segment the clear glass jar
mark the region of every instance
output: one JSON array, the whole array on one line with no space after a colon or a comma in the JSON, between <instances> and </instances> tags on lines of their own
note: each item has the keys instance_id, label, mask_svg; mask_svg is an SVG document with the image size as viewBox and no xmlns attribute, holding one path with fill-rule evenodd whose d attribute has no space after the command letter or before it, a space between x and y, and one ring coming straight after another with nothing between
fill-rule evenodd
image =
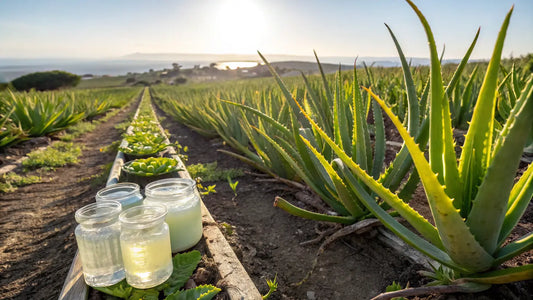
<instances>
[{"instance_id":1,"label":"clear glass jar","mask_svg":"<svg viewBox=\"0 0 533 300\"><path fill-rule=\"evenodd\" d=\"M122 210L125 210L129 208L134 206L141 205L143 201L143 197L140 192L140 188L138 184L125 182L126 183L118 183L104 188L98 191L95 198L97 202L104 200L112 200L120 202L122 205Z\"/></svg>"},{"instance_id":2,"label":"clear glass jar","mask_svg":"<svg viewBox=\"0 0 533 300\"><path fill-rule=\"evenodd\" d=\"M75 234L81 260L85 282L90 286L99 287L112 285L124 279L125 275L121 253L120 242L120 226L118 219L121 209L121 204L116 201L102 201L90 204L77 210L75 214L75 219L79 224L75 230Z\"/></svg>"},{"instance_id":3,"label":"clear glass jar","mask_svg":"<svg viewBox=\"0 0 533 300\"><path fill-rule=\"evenodd\" d=\"M119 217L122 228L120 237L120 241L127 281L131 286L142 289L154 287L164 282L171 276L173 269L172 257L170 245L169 229L164 220L167 213L166 207L161 205L140 205L128 209L122 212Z\"/></svg>"},{"instance_id":4,"label":"clear glass jar","mask_svg":"<svg viewBox=\"0 0 533 300\"><path fill-rule=\"evenodd\" d=\"M197 244L202 236L202 229L201 202L199 194L196 187L196 183L193 179L179 178L172 178L155 181L147 185L145 189L145 204L163 204L167 207L168 213L166 217L166 221L169 226L172 252L182 251L190 248Z\"/></svg>"}]
</instances>

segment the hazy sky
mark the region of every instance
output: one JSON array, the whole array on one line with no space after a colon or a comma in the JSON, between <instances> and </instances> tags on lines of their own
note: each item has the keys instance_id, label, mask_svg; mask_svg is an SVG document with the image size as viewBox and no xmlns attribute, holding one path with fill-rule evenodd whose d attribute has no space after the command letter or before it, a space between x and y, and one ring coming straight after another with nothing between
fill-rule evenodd
<instances>
[{"instance_id":1,"label":"hazy sky","mask_svg":"<svg viewBox=\"0 0 533 300\"><path fill-rule=\"evenodd\" d=\"M153 1L127 0L35 0L0 0L0 58L82 57L91 58L109 58L137 52L154 53L227 53L252 54L259 50L264 53L274 54L311 55L314 48L320 56L397 56L394 46L383 23L388 23L396 35L408 57L428 57L424 33L416 15L403 0L322 0L197 0ZM462 57L474 36L477 28L481 26L481 34L472 58L486 58L490 57L497 34L505 15L514 3L515 7L504 49L504 56L525 54L533 51L533 0L414 0L432 26L439 48L446 44L446 58Z\"/></svg>"}]
</instances>

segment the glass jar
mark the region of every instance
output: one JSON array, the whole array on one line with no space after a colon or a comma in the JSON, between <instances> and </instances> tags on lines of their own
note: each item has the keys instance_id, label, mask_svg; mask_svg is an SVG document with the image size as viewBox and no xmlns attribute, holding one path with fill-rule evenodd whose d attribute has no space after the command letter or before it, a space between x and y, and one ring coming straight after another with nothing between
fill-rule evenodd
<instances>
[{"instance_id":1,"label":"glass jar","mask_svg":"<svg viewBox=\"0 0 533 300\"><path fill-rule=\"evenodd\" d=\"M171 275L173 271L173 266L168 225L164 221L167 212L166 207L159 205L147 206L149 205L140 205L128 209L122 212L119 217L122 228L120 237L120 241L126 276L126 281L133 287L144 289L156 286L167 280Z\"/></svg>"},{"instance_id":2,"label":"glass jar","mask_svg":"<svg viewBox=\"0 0 533 300\"><path fill-rule=\"evenodd\" d=\"M198 243L202 236L202 226L201 203L199 194L196 187L196 183L193 179L179 178L172 178L155 181L147 185L145 189L145 204L163 204L167 207L168 213L166 217L166 221L169 226L172 252L182 251L192 247Z\"/></svg>"},{"instance_id":3,"label":"glass jar","mask_svg":"<svg viewBox=\"0 0 533 300\"><path fill-rule=\"evenodd\" d=\"M134 206L141 205L143 201L143 198L140 192L140 188L138 184L124 182L126 183L118 183L104 188L98 191L95 198L97 202L104 200L112 200L120 202L122 205L122 210L125 210L129 208Z\"/></svg>"},{"instance_id":4,"label":"glass jar","mask_svg":"<svg viewBox=\"0 0 533 300\"><path fill-rule=\"evenodd\" d=\"M121 204L116 201L102 201L90 204L77 210L75 214L75 219L79 224L75 230L75 234L81 260L85 282L90 286L99 287L112 285L124 279L125 275L121 253L120 242L120 226L118 219L121 209Z\"/></svg>"}]
</instances>

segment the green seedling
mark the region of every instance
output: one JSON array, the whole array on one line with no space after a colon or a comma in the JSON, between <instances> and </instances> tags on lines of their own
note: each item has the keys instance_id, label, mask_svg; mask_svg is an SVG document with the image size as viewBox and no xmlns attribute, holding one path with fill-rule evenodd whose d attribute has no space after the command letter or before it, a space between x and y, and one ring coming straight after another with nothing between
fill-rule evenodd
<instances>
[{"instance_id":1,"label":"green seedling","mask_svg":"<svg viewBox=\"0 0 533 300\"><path fill-rule=\"evenodd\" d=\"M272 280L267 279L266 281L269 288L269 289L268 293L262 296L262 299L267 299L276 291L278 286L277 279L277 274L276 274L274 279Z\"/></svg>"}]
</instances>

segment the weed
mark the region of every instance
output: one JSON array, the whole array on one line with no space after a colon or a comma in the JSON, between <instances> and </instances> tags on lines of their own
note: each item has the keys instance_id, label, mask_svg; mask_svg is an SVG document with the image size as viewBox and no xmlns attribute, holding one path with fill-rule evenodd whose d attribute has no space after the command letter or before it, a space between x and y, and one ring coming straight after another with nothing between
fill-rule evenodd
<instances>
[{"instance_id":1,"label":"weed","mask_svg":"<svg viewBox=\"0 0 533 300\"><path fill-rule=\"evenodd\" d=\"M225 222L221 223L221 224L224 229L226 234L231 236L232 235L234 234L234 230L232 225L231 225L228 223Z\"/></svg>"},{"instance_id":2,"label":"weed","mask_svg":"<svg viewBox=\"0 0 533 300\"><path fill-rule=\"evenodd\" d=\"M267 294L263 296L262 295L262 299L267 299L276 291L278 286L277 279L277 274L276 274L274 279L273 280L269 280L267 279L266 281L269 288L269 290Z\"/></svg>"},{"instance_id":3,"label":"weed","mask_svg":"<svg viewBox=\"0 0 533 300\"><path fill-rule=\"evenodd\" d=\"M1 177L0 184L0 193L7 193L16 191L17 187L19 187L35 183L41 182L42 180L41 176L26 175L19 175L13 172L9 172Z\"/></svg>"},{"instance_id":4,"label":"weed","mask_svg":"<svg viewBox=\"0 0 533 300\"><path fill-rule=\"evenodd\" d=\"M80 146L76 146L72 143L60 142L54 142L51 146L44 150L34 151L28 154L28 159L22 162L22 164L25 169L30 169L43 168L49 170L69 164L74 164L78 162L78 158L81 154L81 150Z\"/></svg>"}]
</instances>

